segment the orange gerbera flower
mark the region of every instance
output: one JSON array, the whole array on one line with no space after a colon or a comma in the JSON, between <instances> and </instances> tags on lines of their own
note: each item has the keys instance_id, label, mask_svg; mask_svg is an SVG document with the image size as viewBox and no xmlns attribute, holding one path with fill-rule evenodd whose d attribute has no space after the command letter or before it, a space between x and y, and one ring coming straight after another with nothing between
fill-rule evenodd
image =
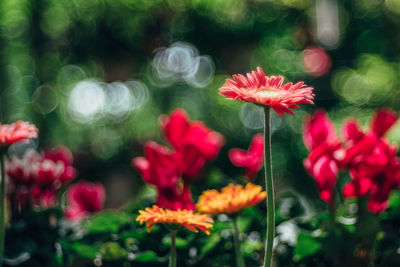
<instances>
[{"instance_id":1,"label":"orange gerbera flower","mask_svg":"<svg viewBox=\"0 0 400 267\"><path fill-rule=\"evenodd\" d=\"M139 211L139 215L136 220L140 222L140 224L146 223L149 232L155 224L159 223L166 224L173 224L180 225L194 232L198 232L198 229L204 232L209 236L209 230L213 225L213 219L205 215L196 214L191 210L174 210L164 209L157 206L154 204L152 208L148 208Z\"/></svg>"},{"instance_id":2,"label":"orange gerbera flower","mask_svg":"<svg viewBox=\"0 0 400 267\"><path fill-rule=\"evenodd\" d=\"M244 189L242 185L235 185L231 184L221 189L221 192L214 190L207 190L203 192L199 198L196 208L202 213L212 215L222 214L224 213L229 214L233 214L239 212L244 209L255 205L262 201L266 196L266 192L262 191L262 187L248 182Z\"/></svg>"},{"instance_id":3,"label":"orange gerbera flower","mask_svg":"<svg viewBox=\"0 0 400 267\"><path fill-rule=\"evenodd\" d=\"M220 89L220 94L226 96L227 99L231 99L244 101L272 107L277 113L279 115L283 117L285 113L294 114L290 109L300 108L297 104L306 103L313 104L314 95L312 92L313 88L306 85L302 81L295 84L290 82L283 85L284 78L281 76L276 77L274 76L269 77L264 74L263 70L259 67L257 67L257 71L252 71L252 73L247 73L247 77L241 74L233 75L233 80L227 79L224 85Z\"/></svg>"},{"instance_id":4,"label":"orange gerbera flower","mask_svg":"<svg viewBox=\"0 0 400 267\"><path fill-rule=\"evenodd\" d=\"M12 124L0 124L0 146L8 146L16 142L25 140L31 138L35 138L37 137L38 129L33 125L27 122L19 121L16 122Z\"/></svg>"}]
</instances>

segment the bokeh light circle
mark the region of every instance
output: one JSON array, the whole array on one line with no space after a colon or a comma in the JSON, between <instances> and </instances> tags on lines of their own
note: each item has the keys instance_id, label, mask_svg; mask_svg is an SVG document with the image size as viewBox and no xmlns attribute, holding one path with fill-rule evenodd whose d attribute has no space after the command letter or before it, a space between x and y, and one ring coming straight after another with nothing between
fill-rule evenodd
<instances>
[{"instance_id":1,"label":"bokeh light circle","mask_svg":"<svg viewBox=\"0 0 400 267\"><path fill-rule=\"evenodd\" d=\"M263 108L262 108L250 103L244 103L241 108L239 116L242 123L246 128L253 129L259 129L263 128L264 124L264 113Z\"/></svg>"},{"instance_id":2,"label":"bokeh light circle","mask_svg":"<svg viewBox=\"0 0 400 267\"><path fill-rule=\"evenodd\" d=\"M133 98L129 89L124 83L118 82L113 82L115 83L108 84L105 89L105 95L106 99L105 104L105 111L109 114L116 117L122 117L129 113L133 100Z\"/></svg>"},{"instance_id":3,"label":"bokeh light circle","mask_svg":"<svg viewBox=\"0 0 400 267\"><path fill-rule=\"evenodd\" d=\"M143 83L138 81L128 81L124 84L130 89L130 91L132 98L131 107L129 107L133 110L137 110L141 108L147 101L149 95L147 86Z\"/></svg>"},{"instance_id":4,"label":"bokeh light circle","mask_svg":"<svg viewBox=\"0 0 400 267\"><path fill-rule=\"evenodd\" d=\"M75 85L71 92L69 96L68 105L68 109L71 115L73 120L80 122L88 122L97 119L101 113L104 107L105 103L105 94L103 89L104 85L98 81L89 79L80 82Z\"/></svg>"},{"instance_id":5,"label":"bokeh light circle","mask_svg":"<svg viewBox=\"0 0 400 267\"><path fill-rule=\"evenodd\" d=\"M34 92L32 96L32 104L35 111L41 114L47 114L55 110L58 105L59 101L59 99L57 91L53 88L49 86L45 85L38 87Z\"/></svg>"}]
</instances>

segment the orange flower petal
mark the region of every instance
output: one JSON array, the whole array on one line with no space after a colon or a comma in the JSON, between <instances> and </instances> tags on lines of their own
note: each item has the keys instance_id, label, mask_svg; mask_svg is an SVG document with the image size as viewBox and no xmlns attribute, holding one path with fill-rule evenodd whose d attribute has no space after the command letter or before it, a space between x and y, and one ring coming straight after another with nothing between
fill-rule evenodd
<instances>
[{"instance_id":1,"label":"orange flower petal","mask_svg":"<svg viewBox=\"0 0 400 267\"><path fill-rule=\"evenodd\" d=\"M158 223L167 224L173 224L180 225L186 228L191 231L196 232L200 230L204 232L208 235L209 233L209 229L212 228L213 220L209 217L205 215L196 214L191 210L174 210L164 209L155 205L151 208L147 208L139 211L139 215L136 220L141 224L145 223L148 228L148 232L150 232L153 226Z\"/></svg>"},{"instance_id":2,"label":"orange flower petal","mask_svg":"<svg viewBox=\"0 0 400 267\"><path fill-rule=\"evenodd\" d=\"M262 187L248 182L244 189L242 185L235 185L231 184L221 189L221 193L216 190L207 190L202 193L196 206L199 212L205 214L214 215L226 213L227 214L233 214L239 212L244 209L255 205L264 200L266 196L266 192L262 191Z\"/></svg>"}]
</instances>

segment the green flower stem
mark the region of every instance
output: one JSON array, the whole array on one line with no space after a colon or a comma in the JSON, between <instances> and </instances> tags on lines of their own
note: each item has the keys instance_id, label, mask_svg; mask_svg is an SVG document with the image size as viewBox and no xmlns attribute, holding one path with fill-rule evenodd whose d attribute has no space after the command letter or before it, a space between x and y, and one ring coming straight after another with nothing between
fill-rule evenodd
<instances>
[{"instance_id":1,"label":"green flower stem","mask_svg":"<svg viewBox=\"0 0 400 267\"><path fill-rule=\"evenodd\" d=\"M245 267L245 262L243 257L243 253L241 248L240 233L237 220L238 220L238 216L233 216L235 217L232 217L234 232L234 242L236 258L237 267Z\"/></svg>"},{"instance_id":2,"label":"green flower stem","mask_svg":"<svg viewBox=\"0 0 400 267\"><path fill-rule=\"evenodd\" d=\"M0 196L0 267L3 266L4 247L5 231L5 183L6 185L5 176L5 162L4 160L5 154L4 152L0 152L1 171L1 175Z\"/></svg>"},{"instance_id":3,"label":"green flower stem","mask_svg":"<svg viewBox=\"0 0 400 267\"><path fill-rule=\"evenodd\" d=\"M176 267L176 261L177 257L176 252L176 231L171 231L171 245L170 254L169 267Z\"/></svg>"},{"instance_id":4,"label":"green flower stem","mask_svg":"<svg viewBox=\"0 0 400 267\"><path fill-rule=\"evenodd\" d=\"M275 227L275 219L274 194L273 181L272 166L271 143L271 138L270 115L270 108L265 107L264 110L264 160L265 178L267 197L266 195L267 209L267 226L266 241L265 250L264 267L270 267L272 264L273 244Z\"/></svg>"}]
</instances>

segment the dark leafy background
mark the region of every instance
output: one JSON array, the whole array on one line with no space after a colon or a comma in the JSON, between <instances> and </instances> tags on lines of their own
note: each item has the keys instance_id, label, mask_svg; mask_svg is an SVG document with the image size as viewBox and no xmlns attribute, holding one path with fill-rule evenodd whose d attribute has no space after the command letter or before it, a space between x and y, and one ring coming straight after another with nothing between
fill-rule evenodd
<instances>
[{"instance_id":1,"label":"dark leafy background","mask_svg":"<svg viewBox=\"0 0 400 267\"><path fill-rule=\"evenodd\" d=\"M398 193L392 196L389 209L379 216L363 214L360 220L347 220L356 218L351 201L346 201L338 212L338 217L348 219L331 222L324 203L319 199L314 182L303 169L302 161L308 154L302 142L301 127L306 112L325 107L336 126L349 116L357 117L366 128L373 110L378 107L390 107L399 112L400 3L396 0L376 1L337 1L339 38L335 46L325 45L316 33L318 22L318 7L314 1L286 0L273 1L215 0L174 1L164 0L75 0L69 1L5 0L0 3L0 34L1 122L10 122L20 119L34 122L40 130L40 138L28 145L40 149L63 144L73 151L80 178L103 182L107 189L107 207L119 210L109 210L82 225L78 233L69 226L48 224L49 216L61 217L60 211L44 211L26 215L28 219L12 226L8 232L6 253L10 264L19 262L28 266L54 266L61 263L89 266L95 264L131 264L137 266L165 266L169 249L168 233L159 226L147 235L144 228L134 222L137 210L153 204L154 192L143 185L138 173L131 168L130 161L134 156L143 155L142 144L148 140L162 142L157 123L157 117L178 107L186 108L192 119L203 120L207 126L224 134L227 142L215 162L209 165L193 187L194 199L205 189L221 187L231 181L240 182L242 172L228 161L227 152L230 147L247 147L252 135L263 130L240 116L246 110L243 103L226 101L217 93L225 78L234 73L245 73L260 65L270 75L283 75L289 82L302 80L316 88L316 106L305 106L293 116L274 117L273 159L278 207L277 225L288 221L298 229L297 245L279 242L276 259L280 266L348 266L365 264L365 257L373 257L380 266L394 266L399 263L398 249L400 245L398 236L400 201ZM105 83L137 81L146 86L148 97L145 103L122 118L105 115L94 119L78 120L69 113L70 96L77 83L86 79L96 79ZM200 55L208 55L215 67L211 82L203 88L196 88L182 80L155 82L151 74L151 67L158 48L167 47L176 42L185 42L195 47ZM216 218L215 230L209 235L181 232L177 242L180 265L205 266L232 266L234 261L229 219L224 217ZM265 224L264 209L261 205L245 211L239 223L242 231L246 233L244 247L247 265L261 264ZM326 49L332 60L331 70L321 77L314 77L306 72L302 63L302 51L310 45L318 45ZM387 137L393 142L400 143L400 127L398 123ZM26 147L13 147L11 153L19 153ZM340 181L342 187L348 177L344 173ZM335 7L327 12L334 15Z\"/></svg>"}]
</instances>

